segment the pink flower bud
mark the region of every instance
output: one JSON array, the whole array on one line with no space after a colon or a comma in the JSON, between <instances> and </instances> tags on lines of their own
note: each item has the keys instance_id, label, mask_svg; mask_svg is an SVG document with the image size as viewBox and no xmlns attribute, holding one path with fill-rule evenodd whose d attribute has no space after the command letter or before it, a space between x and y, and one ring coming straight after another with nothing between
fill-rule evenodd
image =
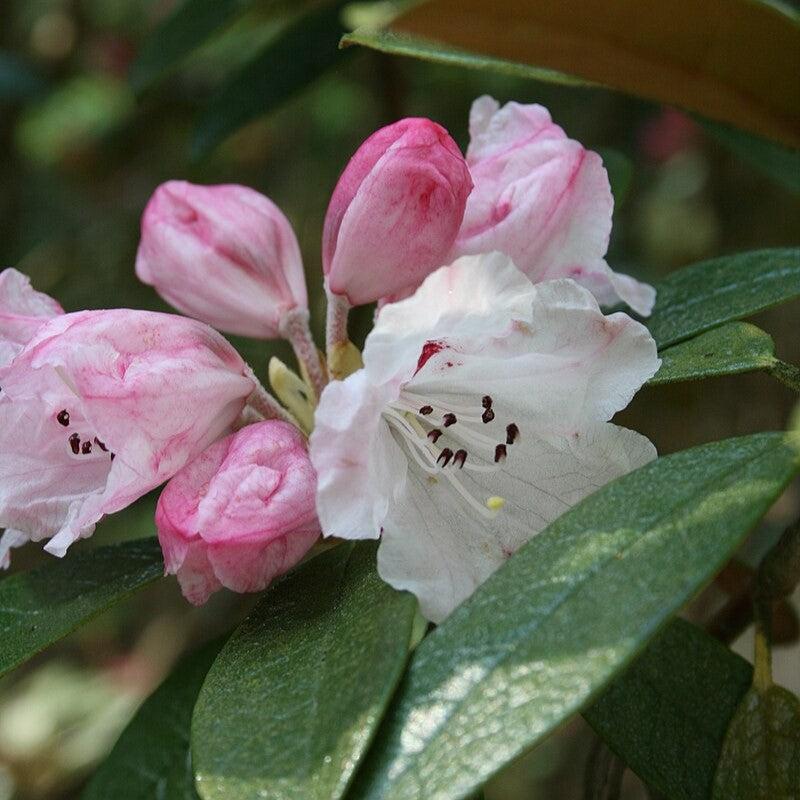
<instances>
[{"instance_id":1,"label":"pink flower bud","mask_svg":"<svg viewBox=\"0 0 800 800\"><path fill-rule=\"evenodd\" d=\"M0 526L13 531L13 541L19 543L18 533L33 541L52 537L45 549L62 556L74 540L90 535L100 517L120 510L168 479L216 439L227 433L256 387L246 364L220 334L202 323L179 316L121 309L64 314L45 322L9 366L0 370Z\"/></svg>"},{"instance_id":2,"label":"pink flower bud","mask_svg":"<svg viewBox=\"0 0 800 800\"><path fill-rule=\"evenodd\" d=\"M262 591L273 579L297 564L319 536L320 530L315 508L316 476L308 455L305 439L293 425L278 421L268 421L250 425L214 444L184 468L167 484L160 497L156 512L156 524L168 574L176 574L185 597L195 605L203 604L211 594L224 586L236 592Z\"/></svg>"},{"instance_id":3,"label":"pink flower bud","mask_svg":"<svg viewBox=\"0 0 800 800\"><path fill-rule=\"evenodd\" d=\"M341 175L330 201L323 230L323 265L330 291L345 296L352 305L365 304L416 286L429 274L444 263L460 227L472 183L467 166L457 146L445 129L428 119L407 118L377 131L362 144Z\"/></svg>"},{"instance_id":4,"label":"pink flower bud","mask_svg":"<svg viewBox=\"0 0 800 800\"><path fill-rule=\"evenodd\" d=\"M6 366L22 348L35 334L41 325L49 319L64 313L60 305L47 295L34 290L28 277L14 269L10 268L0 272L0 366Z\"/></svg>"},{"instance_id":5,"label":"pink flower bud","mask_svg":"<svg viewBox=\"0 0 800 800\"><path fill-rule=\"evenodd\" d=\"M180 311L227 332L258 338L269 339L281 336L281 324L288 311L307 308L307 294L300 250L290 223L274 203L254 190L238 185L200 186L181 181L169 181L158 188L147 205L142 219L141 238L136 260L136 274L143 282L153 286L164 299Z\"/></svg>"}]
</instances>

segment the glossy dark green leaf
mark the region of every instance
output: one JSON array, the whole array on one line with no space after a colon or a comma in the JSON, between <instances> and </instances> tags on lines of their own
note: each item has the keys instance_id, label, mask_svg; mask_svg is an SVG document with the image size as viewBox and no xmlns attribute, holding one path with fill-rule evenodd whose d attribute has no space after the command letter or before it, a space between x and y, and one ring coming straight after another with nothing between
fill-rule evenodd
<instances>
[{"instance_id":1,"label":"glossy dark green leaf","mask_svg":"<svg viewBox=\"0 0 800 800\"><path fill-rule=\"evenodd\" d=\"M701 119L700 122L708 132L740 158L750 163L764 174L793 192L800 192L800 150L783 146L760 137L749 134L731 127Z\"/></svg>"},{"instance_id":2,"label":"glossy dark green leaf","mask_svg":"<svg viewBox=\"0 0 800 800\"><path fill-rule=\"evenodd\" d=\"M152 800L159 798L174 800L197 800L189 746L192 711L203 681L223 642L215 641L184 658L165 681L145 702L121 735L111 753L96 772L82 795L82 800Z\"/></svg>"},{"instance_id":3,"label":"glossy dark green leaf","mask_svg":"<svg viewBox=\"0 0 800 800\"><path fill-rule=\"evenodd\" d=\"M361 28L343 35L342 42L343 47L358 45L392 55L406 56L423 60L471 69L491 71L513 77L536 80L563 85L583 87L597 85L568 74L555 70L483 55L429 41L423 38L396 33L388 30L376 30Z\"/></svg>"},{"instance_id":4,"label":"glossy dark green leaf","mask_svg":"<svg viewBox=\"0 0 800 800\"><path fill-rule=\"evenodd\" d=\"M272 41L249 63L223 84L210 102L198 124L193 141L193 152L198 157L207 152L243 125L270 111L343 59L346 54L337 46L344 31L340 17L345 0L338 1L304 13Z\"/></svg>"},{"instance_id":5,"label":"glossy dark green leaf","mask_svg":"<svg viewBox=\"0 0 800 800\"><path fill-rule=\"evenodd\" d=\"M674 272L656 286L658 294L653 314L646 322L660 348L676 343L727 322L747 317L773 305L800 297L800 248L780 248L740 253L695 264Z\"/></svg>"},{"instance_id":6,"label":"glossy dark green leaf","mask_svg":"<svg viewBox=\"0 0 800 800\"><path fill-rule=\"evenodd\" d=\"M131 68L129 80L136 91L141 91L170 69L178 65L180 61L214 34L254 4L254 0L185 0L148 37Z\"/></svg>"},{"instance_id":7,"label":"glossy dark green leaf","mask_svg":"<svg viewBox=\"0 0 800 800\"><path fill-rule=\"evenodd\" d=\"M63 559L57 559L31 572L15 574L0 580L0 675L4 674L63 637L101 612L163 575L163 561L157 539L147 539L70 553Z\"/></svg>"},{"instance_id":8,"label":"glossy dark green leaf","mask_svg":"<svg viewBox=\"0 0 800 800\"><path fill-rule=\"evenodd\" d=\"M733 322L711 330L679 344L667 348L660 352L662 365L658 372L648 383L653 385L768 369L775 365L774 344L769 334L748 323Z\"/></svg>"},{"instance_id":9,"label":"glossy dark green leaf","mask_svg":"<svg viewBox=\"0 0 800 800\"><path fill-rule=\"evenodd\" d=\"M726 440L667 456L613 482L568 511L523 547L415 650L409 668L348 798L363 800L454 800L468 797L493 774L593 700L615 674L623 670L666 621L711 578L800 469L800 437L771 433Z\"/></svg>"},{"instance_id":10,"label":"glossy dark green leaf","mask_svg":"<svg viewBox=\"0 0 800 800\"><path fill-rule=\"evenodd\" d=\"M763 691L753 687L744 697L732 720L725 740L714 783L713 800L794 800L800 792L800 702L796 696L782 687L773 685Z\"/></svg>"},{"instance_id":11,"label":"glossy dark green leaf","mask_svg":"<svg viewBox=\"0 0 800 800\"><path fill-rule=\"evenodd\" d=\"M368 745L406 663L416 609L415 598L392 589L376 575L374 542L355 545L345 543L311 560L268 593L248 619L235 632L210 671L196 707L192 729L192 746L199 794L206 800L296 800L334 800L341 797Z\"/></svg>"},{"instance_id":12,"label":"glossy dark green leaf","mask_svg":"<svg viewBox=\"0 0 800 800\"><path fill-rule=\"evenodd\" d=\"M678 618L669 624L626 671L583 714L596 732L646 784L672 800L705 800L709 798L726 731L740 701L750 685L753 670L749 663L697 628Z\"/></svg>"}]
</instances>

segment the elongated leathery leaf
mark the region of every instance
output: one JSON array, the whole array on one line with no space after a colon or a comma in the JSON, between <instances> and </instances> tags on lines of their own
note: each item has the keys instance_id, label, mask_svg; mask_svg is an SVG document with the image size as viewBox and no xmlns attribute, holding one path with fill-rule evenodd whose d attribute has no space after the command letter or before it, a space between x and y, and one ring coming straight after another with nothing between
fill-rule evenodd
<instances>
[{"instance_id":1,"label":"elongated leathery leaf","mask_svg":"<svg viewBox=\"0 0 800 800\"><path fill-rule=\"evenodd\" d=\"M532 2L528 0L432 0L411 4L389 25L390 31L410 36L407 53L467 65L483 59L487 68L508 62L574 76L655 101L679 106L798 147L799 91L795 77L800 67L800 18L796 11L765 0L617 0L561 0L557 2ZM372 34L362 30L359 43L380 47L380 35Z\"/></svg>"},{"instance_id":2,"label":"elongated leathery leaf","mask_svg":"<svg viewBox=\"0 0 800 800\"><path fill-rule=\"evenodd\" d=\"M584 713L585 718L610 747L651 787L673 800L708 800L727 728L750 684L752 673L750 664L696 627L680 619L670 623L653 641L639 658Z\"/></svg>"},{"instance_id":3,"label":"elongated leathery leaf","mask_svg":"<svg viewBox=\"0 0 800 800\"><path fill-rule=\"evenodd\" d=\"M781 248L741 253L695 264L674 272L656 286L658 294L654 311L647 324L660 348L676 343L728 322L749 316L778 303L800 297L800 248Z\"/></svg>"},{"instance_id":4,"label":"elongated leathery leaf","mask_svg":"<svg viewBox=\"0 0 800 800\"><path fill-rule=\"evenodd\" d=\"M406 663L417 601L410 595L394 591L378 577L375 566L375 543L343 544L315 558L270 591L229 641L210 672L197 702L192 729L192 745L199 793L206 800L297 800L334 800L341 797L368 745Z\"/></svg>"},{"instance_id":5,"label":"elongated leathery leaf","mask_svg":"<svg viewBox=\"0 0 800 800\"><path fill-rule=\"evenodd\" d=\"M776 363L774 352L774 344L770 336L755 326L747 323L733 322L701 334L696 337L661 351L662 365L657 374L650 380L649 384L661 384L772 368Z\"/></svg>"},{"instance_id":6,"label":"elongated leathery leaf","mask_svg":"<svg viewBox=\"0 0 800 800\"><path fill-rule=\"evenodd\" d=\"M573 508L528 543L418 647L368 757L357 776L349 798L395 800L424 797L428 800L453 800L468 797L494 773L593 700L615 674L622 670L667 620L717 571L800 468L799 437L773 433L737 438L698 447L660 459L608 485Z\"/></svg>"},{"instance_id":7,"label":"elongated leathery leaf","mask_svg":"<svg viewBox=\"0 0 800 800\"><path fill-rule=\"evenodd\" d=\"M56 560L28 573L15 574L0 581L0 675L9 671L133 592L163 575L163 561L157 540L153 538L71 553L62 560Z\"/></svg>"},{"instance_id":8,"label":"elongated leathery leaf","mask_svg":"<svg viewBox=\"0 0 800 800\"><path fill-rule=\"evenodd\" d=\"M147 800L166 797L170 800L197 800L189 747L190 727L193 708L204 679L221 646L222 641L215 641L184 658L166 680L145 702L120 737L111 753L99 768L82 795L82 800Z\"/></svg>"},{"instance_id":9,"label":"elongated leathery leaf","mask_svg":"<svg viewBox=\"0 0 800 800\"><path fill-rule=\"evenodd\" d=\"M258 56L223 84L210 102L198 125L193 141L193 151L197 157L207 152L243 125L268 112L318 77L327 69L345 58L346 54L337 47L344 29L340 20L341 10L348 0L336 0L306 12L268 44Z\"/></svg>"}]
</instances>

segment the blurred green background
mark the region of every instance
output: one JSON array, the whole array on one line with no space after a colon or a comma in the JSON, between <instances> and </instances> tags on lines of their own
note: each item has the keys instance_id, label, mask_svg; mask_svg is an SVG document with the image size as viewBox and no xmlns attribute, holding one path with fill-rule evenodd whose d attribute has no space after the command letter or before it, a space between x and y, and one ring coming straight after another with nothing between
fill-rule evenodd
<instances>
[{"instance_id":1,"label":"blurred green background","mask_svg":"<svg viewBox=\"0 0 800 800\"><path fill-rule=\"evenodd\" d=\"M459 144L466 147L468 110L474 97L489 92L501 101L543 102L569 134L604 155L616 197L615 223L609 260L615 269L652 281L680 265L729 252L796 243L800 222L799 198L733 156L686 115L605 91L558 87L485 73L392 58L374 52L352 51L313 83L200 158L192 158L192 137L211 97L285 25L291 13L275 16L275 2L249 3L249 10L186 60L179 69L137 97L126 77L146 37L176 6L171 0L3 0L0 10L0 266L15 266L70 310L108 307L165 308L151 289L137 283L133 270L140 214L153 189L165 179L246 183L271 197L293 222L303 251L318 341L324 321L319 250L323 216L337 176L360 142L376 128L405 115L429 116L446 126ZM219 594L202 610L189 609L170 580L142 593L0 683L0 800L75 797L92 766L106 752L142 698L156 685L183 649L226 629L244 614L252 600ZM662 453L740 433L783 427L795 401L791 392L765 375L744 376L644 390L621 420L651 437ZM487 800L526 800L583 797L583 771L596 741L586 725L577 720L497 779L486 791ZM93 539L80 547L154 533L151 496L102 525ZM775 337L780 358L800 364L797 302L762 314L758 322ZM745 560L797 513L800 502L796 486L774 509L743 555ZM290 356L281 344L235 340L262 378L270 355ZM798 692L797 645L776 651L776 679ZM689 613L707 619L725 595L712 586ZM27 568L44 558L35 545L15 555L14 569ZM366 335L372 310L362 308L354 319L356 341ZM625 798L644 798L644 790L630 774L624 784ZM738 648L749 657L745 640Z\"/></svg>"}]
</instances>

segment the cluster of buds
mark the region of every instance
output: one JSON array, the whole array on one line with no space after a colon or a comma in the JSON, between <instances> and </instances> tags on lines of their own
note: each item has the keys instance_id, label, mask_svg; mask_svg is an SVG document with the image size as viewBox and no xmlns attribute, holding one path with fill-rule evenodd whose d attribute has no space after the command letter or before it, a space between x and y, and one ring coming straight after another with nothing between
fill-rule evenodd
<instances>
[{"instance_id":1,"label":"cluster of buds","mask_svg":"<svg viewBox=\"0 0 800 800\"><path fill-rule=\"evenodd\" d=\"M316 504L317 480L307 447L317 405L329 381L342 379L359 367L359 354L346 335L349 308L374 302L380 307L410 295L433 272L463 254L503 251L533 280L566 276L581 280L603 301L621 298L646 314L653 300L648 288L612 272L603 261L610 227L611 195L600 159L566 137L540 106L499 105L485 97L475 103L470 123L472 142L466 159L445 129L428 119L408 118L375 132L354 154L333 191L322 232L322 260L328 304L326 354L319 353L309 326L308 299L300 247L290 222L271 199L238 185L200 186L173 180L157 188L144 211L135 274L184 316L122 309L68 313L12 268L0 273L0 526L7 528L0 545L0 563L8 563L10 547L48 538L47 550L61 556L76 539L90 535L102 516L118 511L167 480L155 515L168 573L176 573L186 598L199 604L220 587L255 592L301 561L321 533ZM297 372L274 358L270 366L271 395L220 332L290 342L299 361Z\"/></svg>"}]
</instances>

